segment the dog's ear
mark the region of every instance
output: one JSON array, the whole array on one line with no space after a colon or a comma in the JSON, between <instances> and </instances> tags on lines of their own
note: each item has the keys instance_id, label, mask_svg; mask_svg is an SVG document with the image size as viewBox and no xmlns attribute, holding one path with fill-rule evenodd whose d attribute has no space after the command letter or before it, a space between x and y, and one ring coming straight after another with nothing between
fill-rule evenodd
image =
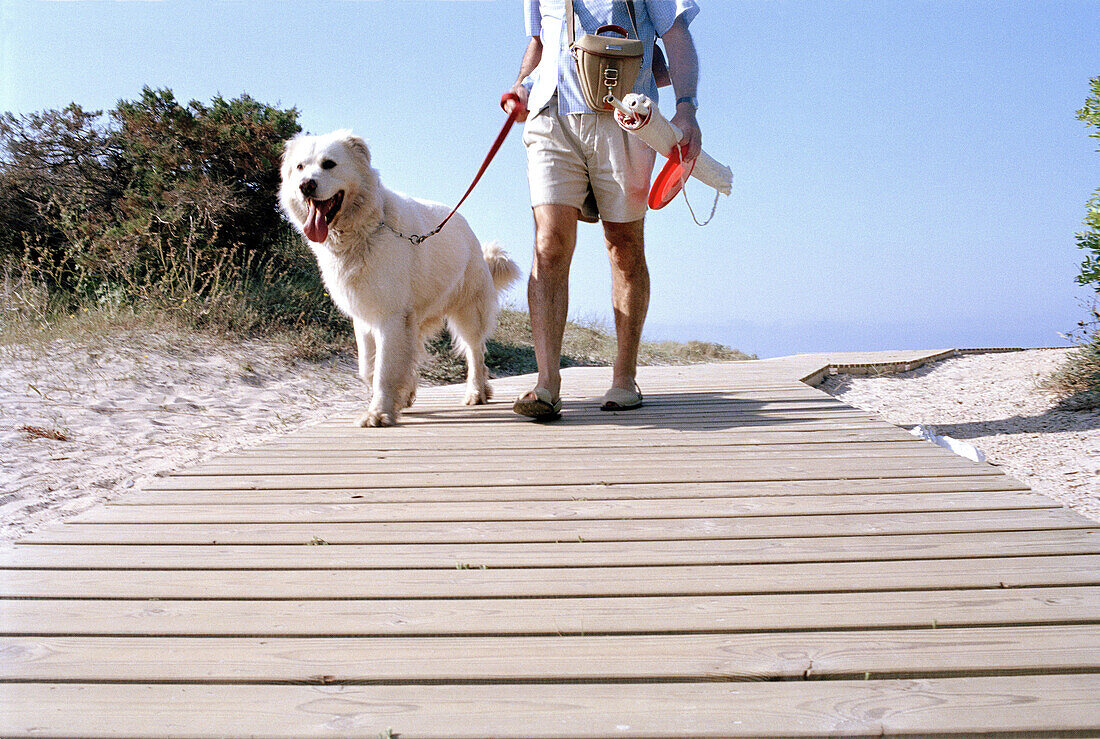
<instances>
[{"instance_id":1,"label":"dog's ear","mask_svg":"<svg viewBox=\"0 0 1100 739\"><path fill-rule=\"evenodd\" d=\"M292 152L301 141L301 136L299 135L285 141L283 147L281 162L282 167L285 171L289 167L293 160L294 156Z\"/></svg>"},{"instance_id":2,"label":"dog's ear","mask_svg":"<svg viewBox=\"0 0 1100 739\"><path fill-rule=\"evenodd\" d=\"M349 150L362 159L363 163L369 168L371 164L371 160L369 148L364 139L359 136L354 134L349 131L344 138Z\"/></svg>"}]
</instances>

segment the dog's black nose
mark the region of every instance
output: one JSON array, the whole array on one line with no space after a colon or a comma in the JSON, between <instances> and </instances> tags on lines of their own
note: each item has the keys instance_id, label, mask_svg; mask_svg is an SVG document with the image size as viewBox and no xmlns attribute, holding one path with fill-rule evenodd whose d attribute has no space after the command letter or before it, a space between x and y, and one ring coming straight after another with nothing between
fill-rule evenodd
<instances>
[{"instance_id":1,"label":"dog's black nose","mask_svg":"<svg viewBox=\"0 0 1100 739\"><path fill-rule=\"evenodd\" d=\"M303 195L307 197L312 197L315 193L317 189L317 184L315 180L311 179L307 179L300 183L299 187Z\"/></svg>"}]
</instances>

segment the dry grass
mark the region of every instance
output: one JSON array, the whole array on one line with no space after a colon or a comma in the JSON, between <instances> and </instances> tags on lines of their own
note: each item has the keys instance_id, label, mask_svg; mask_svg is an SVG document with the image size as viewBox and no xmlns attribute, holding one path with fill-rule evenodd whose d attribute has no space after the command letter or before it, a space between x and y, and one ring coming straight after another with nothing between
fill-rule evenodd
<instances>
[{"instance_id":1,"label":"dry grass","mask_svg":"<svg viewBox=\"0 0 1100 739\"><path fill-rule=\"evenodd\" d=\"M529 314L525 311L507 308L500 312L497 328L488 343L487 362L493 375L498 377L531 373L537 370ZM584 319L567 323L563 339L562 366L610 366L614 361L616 341L612 330L596 319ZM737 350L714 343L697 341L683 343L667 341L661 342L643 341L638 356L642 365L667 365L746 360L756 358ZM465 374L464 363L448 352L449 337L442 335L429 344L430 361L422 370L422 377L427 381L440 384L463 381Z\"/></svg>"},{"instance_id":2,"label":"dry grass","mask_svg":"<svg viewBox=\"0 0 1100 739\"><path fill-rule=\"evenodd\" d=\"M109 294L78 301L51 293L41 285L7 271L0 278L0 355L6 347L18 347L22 350L46 347L53 341L104 341L120 333L142 333L147 335L193 336L198 339L230 342L251 338L264 338L283 345L288 360L320 361L346 350L350 336L350 323L346 336L340 333L338 325L302 323L295 327L281 322L256 323L247 329L238 327L232 322L219 322L196 326L194 306L158 302L142 303L131 300L120 294Z\"/></svg>"},{"instance_id":3,"label":"dry grass","mask_svg":"<svg viewBox=\"0 0 1100 739\"><path fill-rule=\"evenodd\" d=\"M54 341L109 343L111 335L140 334L151 336L192 336L201 341L230 342L260 338L280 346L287 359L317 362L339 355L351 356L355 350L349 322L300 323L296 328L279 321L251 324L249 331L234 327L232 322L215 322L197 326L189 307L158 303L139 305L119 295L107 295L77 303L62 301L32 282L14 278L9 272L0 283L0 303L5 307L0 318L0 353L5 346L23 349L44 348ZM492 374L497 377L529 373L537 370L528 312L509 308L500 312L498 327L488 343L487 360ZM616 343L613 331L596 319L568 322L564 335L562 366L610 366L614 359ZM752 359L751 355L714 343L695 341L685 343L643 341L638 358L643 365L669 365ZM421 370L422 380L434 384L461 382L465 377L465 362L450 351L450 339L445 332L428 343L429 360Z\"/></svg>"},{"instance_id":4,"label":"dry grass","mask_svg":"<svg viewBox=\"0 0 1100 739\"><path fill-rule=\"evenodd\" d=\"M1089 340L1069 355L1064 363L1043 383L1043 387L1061 396L1058 406L1060 410L1090 410L1100 408L1100 333L1094 333Z\"/></svg>"},{"instance_id":5,"label":"dry grass","mask_svg":"<svg viewBox=\"0 0 1100 739\"><path fill-rule=\"evenodd\" d=\"M60 441L70 441L69 437L62 432L55 429L48 429L36 426L23 425L19 430L35 438L39 438Z\"/></svg>"}]
</instances>

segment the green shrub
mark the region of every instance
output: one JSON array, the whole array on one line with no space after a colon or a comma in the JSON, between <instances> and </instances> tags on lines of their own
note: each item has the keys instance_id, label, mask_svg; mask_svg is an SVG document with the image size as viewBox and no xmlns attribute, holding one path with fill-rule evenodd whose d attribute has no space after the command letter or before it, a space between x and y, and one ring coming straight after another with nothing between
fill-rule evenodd
<instances>
[{"instance_id":1,"label":"green shrub","mask_svg":"<svg viewBox=\"0 0 1100 739\"><path fill-rule=\"evenodd\" d=\"M0 262L75 304L111 296L114 300L173 310L196 325L249 331L266 322L332 324L334 312L326 298L314 263L278 213L275 197L283 141L300 131L296 109L283 110L257 102L246 95L230 100L216 96L208 106L195 100L183 106L169 90L144 89L138 100L120 102L107 116L77 106L17 117L7 112L0 121Z\"/></svg>"},{"instance_id":2,"label":"green shrub","mask_svg":"<svg viewBox=\"0 0 1100 739\"><path fill-rule=\"evenodd\" d=\"M74 103L62 110L16 117L9 113L0 114L0 234L0 258L10 269L19 268L50 288L66 293L94 292L96 282L106 278L95 260L87 234L109 227L114 204L122 195L124 186L123 163L117 137L102 125L102 112L87 112Z\"/></svg>"},{"instance_id":3,"label":"green shrub","mask_svg":"<svg viewBox=\"0 0 1100 739\"><path fill-rule=\"evenodd\" d=\"M1088 229L1077 234L1078 247L1086 251L1086 257L1081 266L1081 273L1075 280L1081 285L1093 285L1095 290L1100 292L1100 189L1098 189L1087 203L1087 211L1084 224ZM1100 76L1089 81L1093 94L1087 98L1084 106L1077 113L1077 118L1096 130L1089 134L1093 138L1100 139Z\"/></svg>"},{"instance_id":4,"label":"green shrub","mask_svg":"<svg viewBox=\"0 0 1100 739\"><path fill-rule=\"evenodd\" d=\"M1079 323L1083 343L1044 384L1063 396L1059 406L1069 409L1081 409L1100 408L1100 317L1100 311L1094 303L1091 309L1091 317ZM1100 293L1100 188L1088 201L1084 224L1087 230L1076 234L1078 247L1086 251L1086 257L1081 266L1081 272L1075 280L1082 285L1091 285ZM1100 139L1100 75L1090 80L1092 95L1086 98L1085 104L1077 113L1077 118L1093 129L1089 136Z\"/></svg>"}]
</instances>

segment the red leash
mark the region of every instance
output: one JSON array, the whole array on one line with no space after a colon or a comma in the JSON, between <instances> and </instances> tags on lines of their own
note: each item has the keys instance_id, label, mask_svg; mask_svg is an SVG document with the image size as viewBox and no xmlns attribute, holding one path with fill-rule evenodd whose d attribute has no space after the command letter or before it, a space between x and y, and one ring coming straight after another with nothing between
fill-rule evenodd
<instances>
[{"instance_id":1,"label":"red leash","mask_svg":"<svg viewBox=\"0 0 1100 739\"><path fill-rule=\"evenodd\" d=\"M467 190L458 203L440 224L432 231L422 236L416 235L406 237L414 244L420 244L435 234L439 233L464 202L477 184L500 148L516 120L527 112L525 106L516 94L510 92L504 94L501 99L501 106L510 101L514 102L515 104L499 134L496 138L475 177Z\"/></svg>"}]
</instances>

